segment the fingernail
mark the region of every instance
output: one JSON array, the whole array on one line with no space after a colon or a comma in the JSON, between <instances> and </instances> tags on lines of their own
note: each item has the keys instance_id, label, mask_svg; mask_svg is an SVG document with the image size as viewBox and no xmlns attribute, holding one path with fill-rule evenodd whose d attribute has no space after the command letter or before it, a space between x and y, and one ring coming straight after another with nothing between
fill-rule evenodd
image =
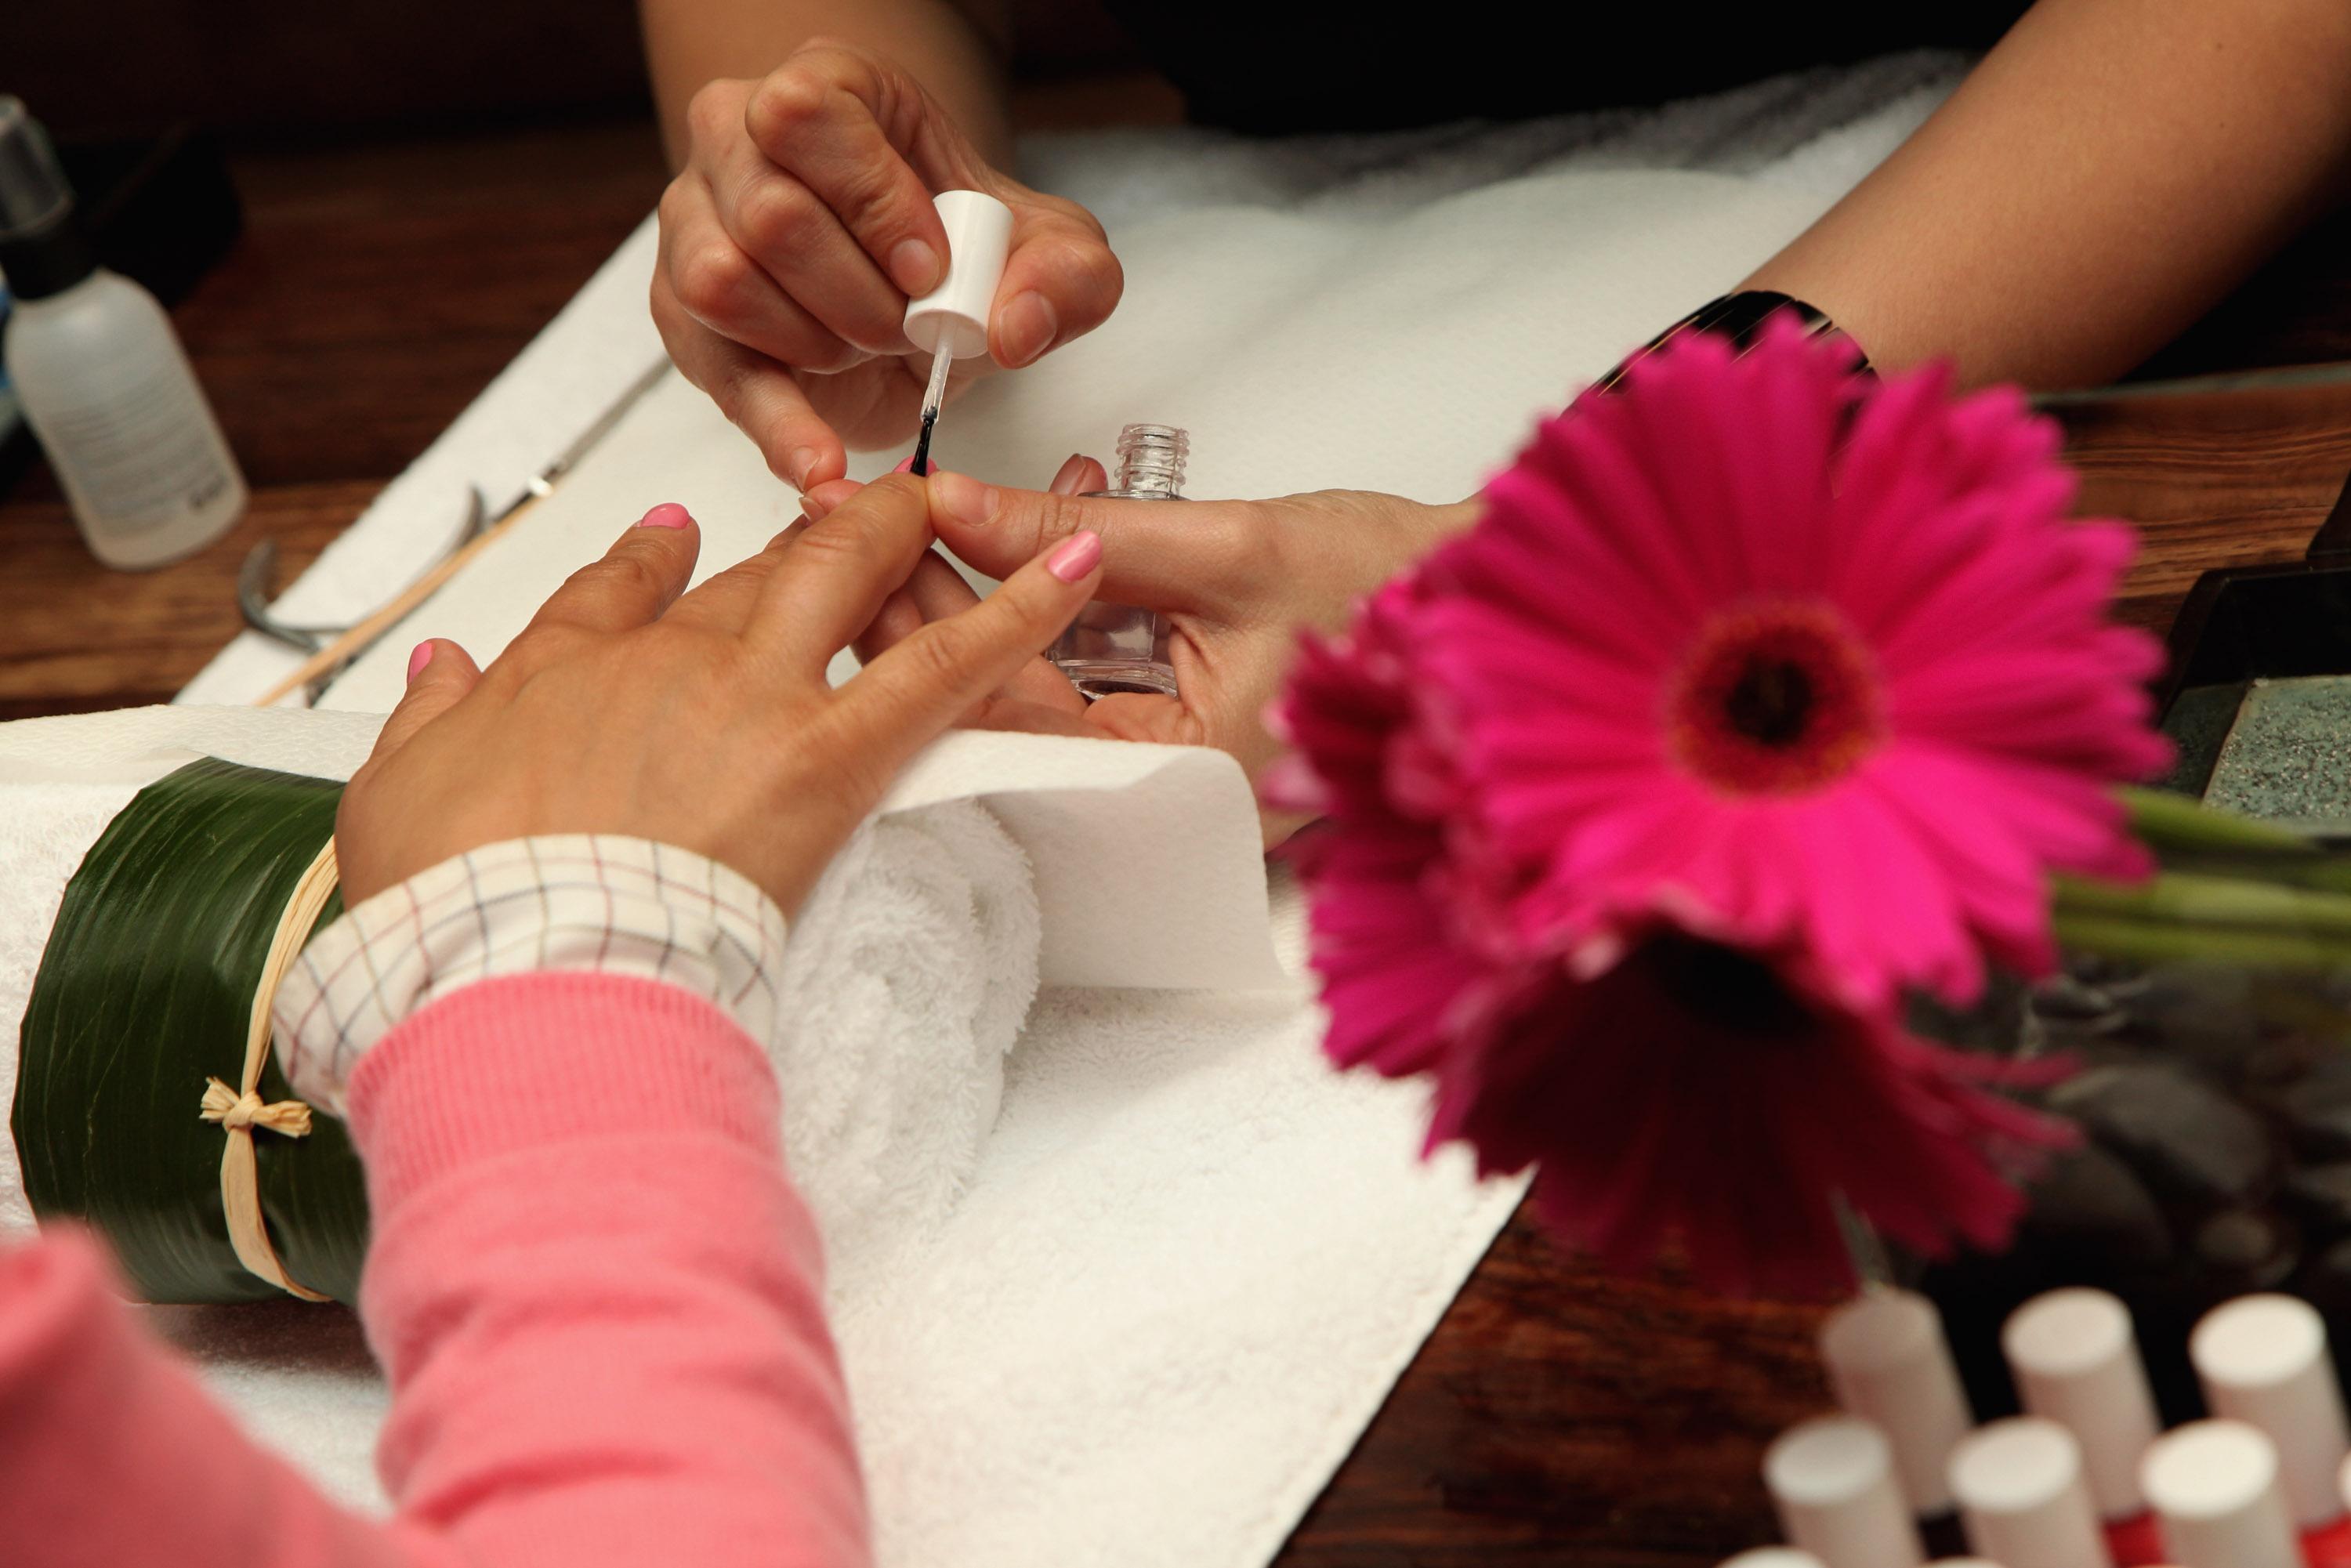
<instances>
[{"instance_id":1,"label":"fingernail","mask_svg":"<svg viewBox=\"0 0 2351 1568\"><path fill-rule=\"evenodd\" d=\"M678 503L664 503L654 507L640 519L639 527L677 529L686 528L694 520L686 507Z\"/></svg>"},{"instance_id":2,"label":"fingernail","mask_svg":"<svg viewBox=\"0 0 2351 1568\"><path fill-rule=\"evenodd\" d=\"M969 476L957 473L935 469L929 476L929 482L943 508L950 517L967 526L983 526L993 513L996 498L992 488Z\"/></svg>"},{"instance_id":3,"label":"fingernail","mask_svg":"<svg viewBox=\"0 0 2351 1568\"><path fill-rule=\"evenodd\" d=\"M1031 362L1050 348L1058 328L1058 318L1050 302L1036 291L1024 292L1005 308L1001 319L1001 339L1006 366L1016 368Z\"/></svg>"},{"instance_id":4,"label":"fingernail","mask_svg":"<svg viewBox=\"0 0 2351 1568\"><path fill-rule=\"evenodd\" d=\"M405 679L411 684L429 664L434 653L434 643L429 640L416 644L408 662Z\"/></svg>"},{"instance_id":5,"label":"fingernail","mask_svg":"<svg viewBox=\"0 0 2351 1568\"><path fill-rule=\"evenodd\" d=\"M926 294L937 284L941 268L937 252L925 242L918 239L907 239L895 246L891 254L890 273L901 290L914 297Z\"/></svg>"},{"instance_id":6,"label":"fingernail","mask_svg":"<svg viewBox=\"0 0 2351 1568\"><path fill-rule=\"evenodd\" d=\"M1087 460L1082 454L1073 454L1060 468L1049 487L1050 493L1067 496L1076 495L1083 477Z\"/></svg>"},{"instance_id":7,"label":"fingernail","mask_svg":"<svg viewBox=\"0 0 2351 1568\"><path fill-rule=\"evenodd\" d=\"M893 468L893 472L900 474L909 474L913 471L914 456L910 454L908 457L904 459Z\"/></svg>"},{"instance_id":8,"label":"fingernail","mask_svg":"<svg viewBox=\"0 0 2351 1568\"><path fill-rule=\"evenodd\" d=\"M819 460L819 453L814 448L801 447L793 450L788 460L787 466L796 487L804 490L808 487L810 476Z\"/></svg>"},{"instance_id":9,"label":"fingernail","mask_svg":"<svg viewBox=\"0 0 2351 1568\"><path fill-rule=\"evenodd\" d=\"M810 522L820 521L833 509L831 503L810 494L801 497L801 507L804 517Z\"/></svg>"},{"instance_id":10,"label":"fingernail","mask_svg":"<svg viewBox=\"0 0 2351 1568\"><path fill-rule=\"evenodd\" d=\"M1048 571L1063 582L1076 582L1090 573L1100 560L1102 550L1099 535L1092 531L1082 531L1062 542L1047 557L1046 565Z\"/></svg>"}]
</instances>

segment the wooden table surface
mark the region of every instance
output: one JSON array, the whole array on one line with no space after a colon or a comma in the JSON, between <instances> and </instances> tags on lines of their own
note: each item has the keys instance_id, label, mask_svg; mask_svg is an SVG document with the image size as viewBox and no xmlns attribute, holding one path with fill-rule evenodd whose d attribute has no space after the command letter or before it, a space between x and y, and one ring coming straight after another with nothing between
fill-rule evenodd
<instances>
[{"instance_id":1,"label":"wooden table surface","mask_svg":"<svg viewBox=\"0 0 2351 1568\"><path fill-rule=\"evenodd\" d=\"M235 569L254 539L275 537L287 581L480 391L651 207L664 177L649 126L630 122L238 157L248 228L236 251L176 314L184 338L255 490L251 513L234 533L191 561L149 575L110 574L87 557L47 475L37 470L0 497L0 718L167 700L235 630ZM1756 1460L1771 1435L1825 1404L1811 1345L1816 1308L1713 1300L1671 1277L1613 1280L1556 1252L1522 1214L1506 1230L1292 1541L1282 1561L1300 1565L1560 1563L1604 1568L1698 1568L1771 1536ZM2132 391L2062 406L2090 509L2131 517L2147 529L2126 612L2159 630L2202 569L2298 556L2351 471L2351 382L2156 395ZM2306 241L2158 364L2173 374L2351 355L2351 274L2339 227Z\"/></svg>"}]
</instances>

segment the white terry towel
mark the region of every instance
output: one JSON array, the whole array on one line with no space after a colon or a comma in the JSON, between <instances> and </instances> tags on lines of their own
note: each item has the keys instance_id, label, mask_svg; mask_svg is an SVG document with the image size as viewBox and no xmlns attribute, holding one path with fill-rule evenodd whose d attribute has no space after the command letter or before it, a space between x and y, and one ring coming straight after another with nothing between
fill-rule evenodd
<instances>
[{"instance_id":1,"label":"white terry towel","mask_svg":"<svg viewBox=\"0 0 2351 1568\"><path fill-rule=\"evenodd\" d=\"M840 1270L865 1239L885 1230L928 1230L967 1188L1003 1100L1005 1063L1037 990L1042 926L1026 855L984 806L956 800L880 819L862 827L814 889L789 934L776 1013L786 1024L775 1044L786 1156Z\"/></svg>"}]
</instances>

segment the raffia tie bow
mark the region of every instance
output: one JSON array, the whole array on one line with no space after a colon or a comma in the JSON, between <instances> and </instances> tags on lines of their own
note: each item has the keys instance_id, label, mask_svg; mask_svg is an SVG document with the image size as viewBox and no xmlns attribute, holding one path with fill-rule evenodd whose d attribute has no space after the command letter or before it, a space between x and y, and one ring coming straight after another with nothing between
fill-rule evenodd
<instances>
[{"instance_id":1,"label":"raffia tie bow","mask_svg":"<svg viewBox=\"0 0 2351 1568\"><path fill-rule=\"evenodd\" d=\"M241 1095L218 1078L208 1078L200 1113L203 1120L222 1124L229 1132L256 1126L290 1137L304 1137L311 1133L311 1109L301 1101L264 1102L257 1092L248 1091Z\"/></svg>"}]
</instances>

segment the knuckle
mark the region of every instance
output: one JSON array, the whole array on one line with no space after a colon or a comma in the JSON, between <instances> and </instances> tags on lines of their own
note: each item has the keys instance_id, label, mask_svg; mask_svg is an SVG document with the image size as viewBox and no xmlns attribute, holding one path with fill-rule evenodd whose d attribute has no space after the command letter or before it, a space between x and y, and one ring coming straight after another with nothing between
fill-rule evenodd
<instances>
[{"instance_id":1,"label":"knuckle","mask_svg":"<svg viewBox=\"0 0 2351 1568\"><path fill-rule=\"evenodd\" d=\"M754 139L772 155L803 135L827 114L835 87L821 68L822 59L813 51L804 50L789 63L768 75L753 92L746 111L746 121Z\"/></svg>"},{"instance_id":2,"label":"knuckle","mask_svg":"<svg viewBox=\"0 0 2351 1568\"><path fill-rule=\"evenodd\" d=\"M923 690L950 689L961 684L970 670L976 652L967 628L954 622L933 622L904 642L910 677Z\"/></svg>"},{"instance_id":3,"label":"knuckle","mask_svg":"<svg viewBox=\"0 0 2351 1568\"><path fill-rule=\"evenodd\" d=\"M833 193L833 210L852 233L877 245L915 228L903 198L904 185L898 177L899 166L888 159L866 162L841 175Z\"/></svg>"},{"instance_id":4,"label":"knuckle","mask_svg":"<svg viewBox=\"0 0 2351 1568\"><path fill-rule=\"evenodd\" d=\"M689 98L686 117L690 138L696 149L714 148L728 139L741 124L742 87L738 81L718 78L704 84Z\"/></svg>"},{"instance_id":5,"label":"knuckle","mask_svg":"<svg viewBox=\"0 0 2351 1568\"><path fill-rule=\"evenodd\" d=\"M864 570L876 564L883 545L876 526L866 517L868 507L842 507L806 530L792 549L811 552L814 558L838 561L853 570Z\"/></svg>"},{"instance_id":6,"label":"knuckle","mask_svg":"<svg viewBox=\"0 0 2351 1568\"><path fill-rule=\"evenodd\" d=\"M664 588L666 578L646 550L623 548L575 571L567 583L567 588L602 597L636 597L654 594Z\"/></svg>"},{"instance_id":7,"label":"knuckle","mask_svg":"<svg viewBox=\"0 0 2351 1568\"><path fill-rule=\"evenodd\" d=\"M1036 494L1035 499L1037 525L1035 546L1041 549L1096 525L1092 504L1086 498L1048 491Z\"/></svg>"},{"instance_id":8,"label":"knuckle","mask_svg":"<svg viewBox=\"0 0 2351 1568\"><path fill-rule=\"evenodd\" d=\"M699 246L679 257L671 287L680 305L692 315L706 320L733 314L748 285L752 264L738 247L723 240Z\"/></svg>"},{"instance_id":9,"label":"knuckle","mask_svg":"<svg viewBox=\"0 0 2351 1568\"><path fill-rule=\"evenodd\" d=\"M818 200L796 180L768 178L758 181L744 192L736 207L736 224L744 242L761 256L771 258L793 257L808 248L817 237L821 215Z\"/></svg>"}]
</instances>

